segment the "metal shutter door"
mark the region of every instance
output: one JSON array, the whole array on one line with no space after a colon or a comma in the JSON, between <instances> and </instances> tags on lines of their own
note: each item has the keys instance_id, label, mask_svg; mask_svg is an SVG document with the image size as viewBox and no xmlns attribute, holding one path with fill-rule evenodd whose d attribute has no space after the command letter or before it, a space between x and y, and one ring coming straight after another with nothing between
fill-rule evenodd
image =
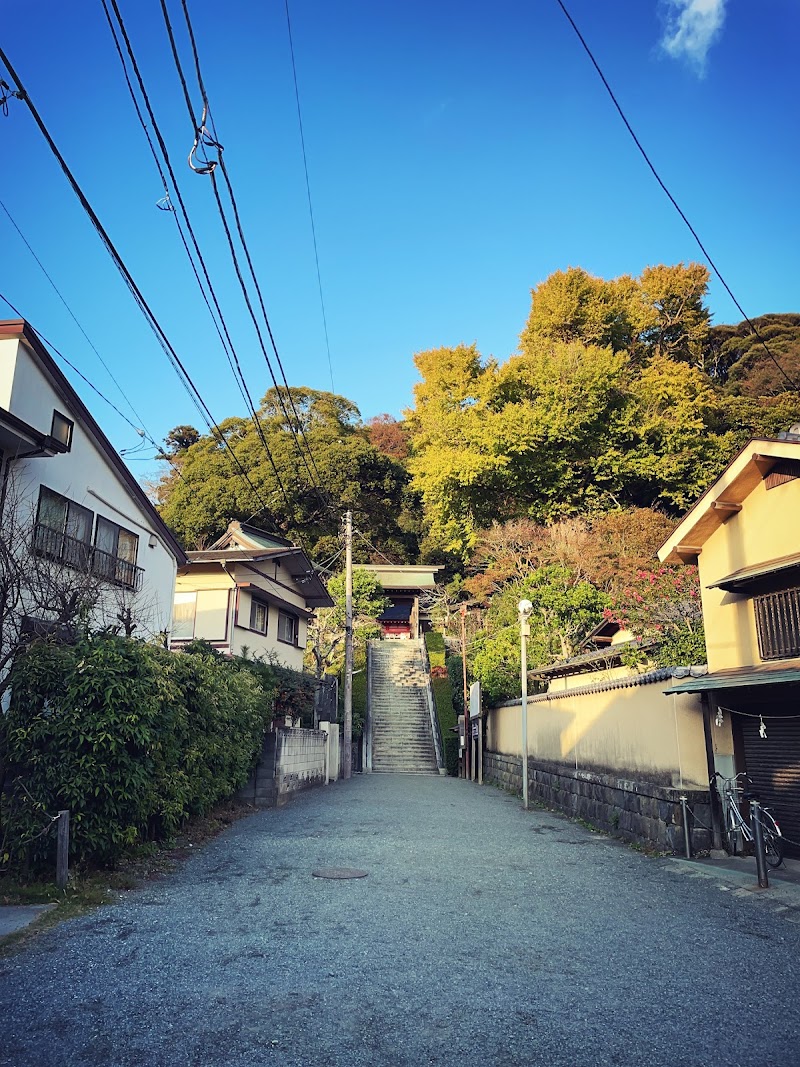
<instances>
[{"instance_id":1,"label":"metal shutter door","mask_svg":"<svg viewBox=\"0 0 800 1067\"><path fill-rule=\"evenodd\" d=\"M796 842L800 842L800 718L765 718L767 738L759 737L759 719L741 716L740 721L747 771L754 784L754 788L761 796L763 803L772 808L784 835ZM786 854L800 857L800 847L787 843Z\"/></svg>"}]
</instances>

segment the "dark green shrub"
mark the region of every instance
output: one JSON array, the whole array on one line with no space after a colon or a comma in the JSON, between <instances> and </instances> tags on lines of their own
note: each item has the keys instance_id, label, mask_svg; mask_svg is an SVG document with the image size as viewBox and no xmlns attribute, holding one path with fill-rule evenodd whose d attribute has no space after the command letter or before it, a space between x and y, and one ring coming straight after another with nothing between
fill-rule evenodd
<instances>
[{"instance_id":1,"label":"dark green shrub","mask_svg":"<svg viewBox=\"0 0 800 1067\"><path fill-rule=\"evenodd\" d=\"M139 641L103 634L65 646L43 641L32 644L15 660L11 706L2 723L10 766L9 789L3 798L2 835L14 862L25 854L33 866L52 862L53 836L36 837L46 820L45 813L67 808L71 810L71 859L84 864L113 864L125 850L144 840L169 836L189 815L200 814L244 784L258 754L272 712L257 679L204 645L193 645L188 653L171 653Z\"/></svg>"},{"instance_id":2,"label":"dark green shrub","mask_svg":"<svg viewBox=\"0 0 800 1067\"><path fill-rule=\"evenodd\" d=\"M425 643L428 651L432 666L441 665L438 663L434 663L434 658L435 654L441 654L442 657L441 664L444 663L445 644L443 634L437 631L431 631L425 634Z\"/></svg>"},{"instance_id":3,"label":"dark green shrub","mask_svg":"<svg viewBox=\"0 0 800 1067\"><path fill-rule=\"evenodd\" d=\"M451 686L453 704L457 716L464 713L463 684L463 677L462 658L459 654L446 657L445 663Z\"/></svg>"}]
</instances>

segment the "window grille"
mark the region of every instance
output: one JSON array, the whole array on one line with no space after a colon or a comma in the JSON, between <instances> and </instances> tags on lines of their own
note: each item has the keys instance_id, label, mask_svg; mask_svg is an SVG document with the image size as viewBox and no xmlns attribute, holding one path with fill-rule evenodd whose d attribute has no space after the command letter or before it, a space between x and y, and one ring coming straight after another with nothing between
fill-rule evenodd
<instances>
[{"instance_id":1,"label":"window grille","mask_svg":"<svg viewBox=\"0 0 800 1067\"><path fill-rule=\"evenodd\" d=\"M760 656L762 660L774 660L800 656L800 587L760 596L754 598L755 614Z\"/></svg>"}]
</instances>

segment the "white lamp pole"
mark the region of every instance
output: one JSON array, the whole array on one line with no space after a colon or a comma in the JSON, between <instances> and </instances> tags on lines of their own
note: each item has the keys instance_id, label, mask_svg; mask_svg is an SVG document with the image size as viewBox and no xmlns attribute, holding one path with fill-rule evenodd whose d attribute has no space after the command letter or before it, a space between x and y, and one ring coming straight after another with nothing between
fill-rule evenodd
<instances>
[{"instance_id":1,"label":"white lamp pole","mask_svg":"<svg viewBox=\"0 0 800 1067\"><path fill-rule=\"evenodd\" d=\"M529 807L528 790L528 742L527 719L527 639L530 634L530 628L529 619L533 606L529 600L521 600L518 605L520 626L521 666L521 707L522 729L522 766L523 806L526 811Z\"/></svg>"}]
</instances>

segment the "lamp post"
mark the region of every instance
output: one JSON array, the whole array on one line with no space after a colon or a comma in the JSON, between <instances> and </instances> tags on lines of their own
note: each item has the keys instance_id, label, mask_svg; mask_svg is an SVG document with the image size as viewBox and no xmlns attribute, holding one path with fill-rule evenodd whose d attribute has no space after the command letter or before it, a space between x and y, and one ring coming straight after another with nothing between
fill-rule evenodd
<instances>
[{"instance_id":1,"label":"lamp post","mask_svg":"<svg viewBox=\"0 0 800 1067\"><path fill-rule=\"evenodd\" d=\"M522 773L523 795L523 806L526 811L529 805L528 794L528 762L527 701L527 639L530 635L530 627L529 620L533 605L529 600L524 599L519 602L518 609L520 624L521 669L521 708L522 730Z\"/></svg>"}]
</instances>

